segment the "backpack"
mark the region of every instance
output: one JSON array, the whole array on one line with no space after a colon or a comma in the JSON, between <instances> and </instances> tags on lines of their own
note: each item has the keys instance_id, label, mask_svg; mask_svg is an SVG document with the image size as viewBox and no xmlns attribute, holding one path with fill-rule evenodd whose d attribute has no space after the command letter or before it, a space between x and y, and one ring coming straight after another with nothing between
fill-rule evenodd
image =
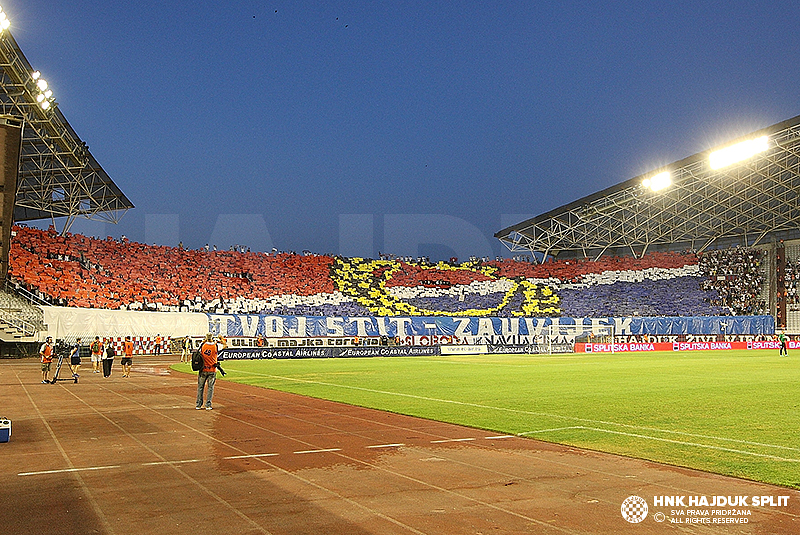
<instances>
[{"instance_id":1,"label":"backpack","mask_svg":"<svg viewBox=\"0 0 800 535\"><path fill-rule=\"evenodd\" d=\"M202 370L204 366L204 360L200 349L193 352L191 360L191 366L193 371L198 371L198 372Z\"/></svg>"}]
</instances>

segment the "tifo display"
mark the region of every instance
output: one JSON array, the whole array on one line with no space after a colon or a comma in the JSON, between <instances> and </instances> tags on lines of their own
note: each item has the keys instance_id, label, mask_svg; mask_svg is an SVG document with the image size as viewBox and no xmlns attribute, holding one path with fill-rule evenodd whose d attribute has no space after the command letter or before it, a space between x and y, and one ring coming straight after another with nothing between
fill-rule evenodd
<instances>
[{"instance_id":1,"label":"tifo display","mask_svg":"<svg viewBox=\"0 0 800 535\"><path fill-rule=\"evenodd\" d=\"M656 252L640 257L603 257L598 260L557 260L540 264L508 259L458 261L435 263L288 253L270 254L233 251L188 250L178 247L153 246L109 238L104 240L15 226L11 249L10 274L13 281L53 305L86 308L203 312L225 314L267 314L293 316L337 316L591 317L760 315L768 308L759 291L763 281L763 251L749 248L694 253Z\"/></svg>"}]
</instances>

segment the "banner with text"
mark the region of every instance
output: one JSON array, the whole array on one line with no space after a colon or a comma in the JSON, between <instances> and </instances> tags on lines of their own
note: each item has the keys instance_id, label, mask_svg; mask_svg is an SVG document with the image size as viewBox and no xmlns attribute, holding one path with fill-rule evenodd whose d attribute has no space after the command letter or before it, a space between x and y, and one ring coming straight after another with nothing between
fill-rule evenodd
<instances>
[{"instance_id":1,"label":"banner with text","mask_svg":"<svg viewBox=\"0 0 800 535\"><path fill-rule=\"evenodd\" d=\"M775 330L774 318L770 316L676 317L578 318L482 317L453 317L441 316L429 317L336 317L222 314L207 314L210 332L227 336L265 337L269 338L292 337L300 338L321 336L330 337L356 336L361 337L384 336L388 337L425 336L440 336L455 337L477 343L474 337L515 336L534 336L546 334L550 325L614 326L615 336L646 335L764 335L773 334Z\"/></svg>"}]
</instances>

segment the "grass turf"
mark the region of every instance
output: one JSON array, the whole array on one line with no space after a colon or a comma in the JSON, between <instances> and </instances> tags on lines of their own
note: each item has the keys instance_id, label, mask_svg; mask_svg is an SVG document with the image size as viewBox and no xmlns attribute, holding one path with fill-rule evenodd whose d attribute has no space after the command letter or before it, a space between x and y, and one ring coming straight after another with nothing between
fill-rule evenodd
<instances>
[{"instance_id":1,"label":"grass turf","mask_svg":"<svg viewBox=\"0 0 800 535\"><path fill-rule=\"evenodd\" d=\"M512 356L504 355L233 361L226 361L227 380L484 429L646 459L800 489L800 357L780 358L775 351L711 351L707 352L665 353L574 354L555 356ZM174 369L189 371L184 363Z\"/></svg>"}]
</instances>

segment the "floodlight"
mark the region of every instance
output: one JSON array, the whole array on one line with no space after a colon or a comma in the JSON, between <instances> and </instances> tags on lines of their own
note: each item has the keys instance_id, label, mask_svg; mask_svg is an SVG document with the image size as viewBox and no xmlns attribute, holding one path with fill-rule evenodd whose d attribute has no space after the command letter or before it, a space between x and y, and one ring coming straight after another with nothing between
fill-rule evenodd
<instances>
[{"instance_id":1,"label":"floodlight","mask_svg":"<svg viewBox=\"0 0 800 535\"><path fill-rule=\"evenodd\" d=\"M7 29L10 25L10 21L7 19L5 19L0 22L0 28L1 26L3 30Z\"/></svg>"},{"instance_id":2,"label":"floodlight","mask_svg":"<svg viewBox=\"0 0 800 535\"><path fill-rule=\"evenodd\" d=\"M38 79L41 75L40 71L37 70L32 73L31 76L34 81L38 80Z\"/></svg>"},{"instance_id":3,"label":"floodlight","mask_svg":"<svg viewBox=\"0 0 800 535\"><path fill-rule=\"evenodd\" d=\"M47 82L43 79L39 78L37 82L37 86L41 91L45 91L46 90L48 86Z\"/></svg>"},{"instance_id":4,"label":"floodlight","mask_svg":"<svg viewBox=\"0 0 800 535\"><path fill-rule=\"evenodd\" d=\"M653 176L645 179L642 181L642 185L646 188L648 188L655 192L666 188L671 185L671 175L669 171L664 171Z\"/></svg>"},{"instance_id":5,"label":"floodlight","mask_svg":"<svg viewBox=\"0 0 800 535\"><path fill-rule=\"evenodd\" d=\"M48 89L44 93L44 97L48 99L52 96L52 91Z\"/></svg>"},{"instance_id":6,"label":"floodlight","mask_svg":"<svg viewBox=\"0 0 800 535\"><path fill-rule=\"evenodd\" d=\"M45 100L45 95L40 93L41 94L38 94L36 98L37 102L41 103L41 102Z\"/></svg>"},{"instance_id":7,"label":"floodlight","mask_svg":"<svg viewBox=\"0 0 800 535\"><path fill-rule=\"evenodd\" d=\"M744 141L716 151L711 154L709 158L709 162L712 169L716 170L747 159L755 155L768 149L768 136L761 137Z\"/></svg>"},{"instance_id":8,"label":"floodlight","mask_svg":"<svg viewBox=\"0 0 800 535\"><path fill-rule=\"evenodd\" d=\"M45 110L49 109L50 105L50 102L46 100L42 102L41 103L40 105L43 110Z\"/></svg>"}]
</instances>

